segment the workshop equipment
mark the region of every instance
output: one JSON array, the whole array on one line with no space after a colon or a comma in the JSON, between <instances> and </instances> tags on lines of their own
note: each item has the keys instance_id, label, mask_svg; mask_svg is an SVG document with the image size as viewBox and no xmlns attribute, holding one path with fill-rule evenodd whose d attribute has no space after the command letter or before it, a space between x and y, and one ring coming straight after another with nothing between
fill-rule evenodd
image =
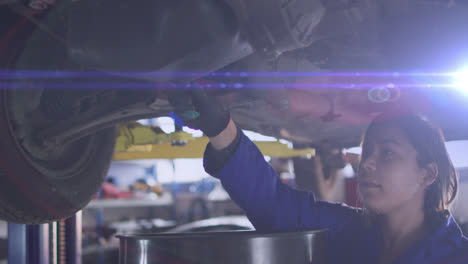
<instances>
[{"instance_id":1,"label":"workshop equipment","mask_svg":"<svg viewBox=\"0 0 468 264\"><path fill-rule=\"evenodd\" d=\"M325 262L325 238L327 230L296 231L286 232L264 233L253 231L213 232L158 234L125 235L117 236L120 240L119 264L126 264L171 264L180 263L189 264L193 263L216 264L222 263L227 264L256 264L260 263L277 264L290 264L303 263L316 264Z\"/></svg>"},{"instance_id":2,"label":"workshop equipment","mask_svg":"<svg viewBox=\"0 0 468 264\"><path fill-rule=\"evenodd\" d=\"M202 158L207 144L210 142L207 136L196 138L190 133L180 131L168 134L164 133L159 127L144 126L136 122L132 122L123 124L118 127L118 135L116 140L114 160L156 159L198 158ZM288 145L280 142L253 141L265 156L284 158L293 157L311 157L315 156L315 149L311 148L297 149L290 148Z\"/></svg>"}]
</instances>

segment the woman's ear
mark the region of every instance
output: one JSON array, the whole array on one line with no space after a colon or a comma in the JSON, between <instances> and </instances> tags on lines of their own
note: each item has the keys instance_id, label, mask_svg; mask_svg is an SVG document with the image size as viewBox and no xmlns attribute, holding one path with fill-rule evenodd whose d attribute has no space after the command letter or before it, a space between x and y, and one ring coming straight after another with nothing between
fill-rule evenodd
<instances>
[{"instance_id":1,"label":"woman's ear","mask_svg":"<svg viewBox=\"0 0 468 264\"><path fill-rule=\"evenodd\" d=\"M435 182L435 181L438 176L438 167L436 163L432 162L427 165L424 170L426 171L425 175L423 179L423 183L425 186L426 187L430 186L431 184Z\"/></svg>"}]
</instances>

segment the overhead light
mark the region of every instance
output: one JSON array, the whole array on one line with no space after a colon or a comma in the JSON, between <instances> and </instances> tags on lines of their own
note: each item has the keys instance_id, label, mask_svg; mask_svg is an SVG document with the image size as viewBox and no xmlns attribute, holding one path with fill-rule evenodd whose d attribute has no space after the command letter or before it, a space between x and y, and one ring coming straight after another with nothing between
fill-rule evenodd
<instances>
[{"instance_id":1,"label":"overhead light","mask_svg":"<svg viewBox=\"0 0 468 264\"><path fill-rule=\"evenodd\" d=\"M465 94L468 95L468 68L465 69L456 73L455 74L455 87L461 91Z\"/></svg>"}]
</instances>

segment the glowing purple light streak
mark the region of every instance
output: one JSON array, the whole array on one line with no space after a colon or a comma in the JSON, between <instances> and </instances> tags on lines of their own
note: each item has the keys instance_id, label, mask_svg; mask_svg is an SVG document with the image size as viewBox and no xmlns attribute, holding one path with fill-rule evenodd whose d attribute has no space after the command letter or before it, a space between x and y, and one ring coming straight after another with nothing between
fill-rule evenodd
<instances>
[{"instance_id":1,"label":"glowing purple light streak","mask_svg":"<svg viewBox=\"0 0 468 264\"><path fill-rule=\"evenodd\" d=\"M199 78L200 76L209 77L237 78L258 77L272 78L281 77L390 77L394 78L405 77L452 77L457 76L457 72L422 72L216 72L212 73L192 72L96 72L90 71L86 72L80 71L45 71L23 70L10 71L0 71L0 79L8 80L29 79L50 79L73 78L107 78L118 77L127 78L146 79L166 77L179 78Z\"/></svg>"},{"instance_id":2,"label":"glowing purple light streak","mask_svg":"<svg viewBox=\"0 0 468 264\"><path fill-rule=\"evenodd\" d=\"M191 89L195 88L214 89L270 89L284 88L299 89L331 88L354 89L381 87L388 87L389 83L358 83L354 84L346 83L315 83L311 82L303 83L233 83L229 84L223 83L198 84L188 83L178 83L157 84L137 82L128 82L110 83L106 82L66 83L43 82L39 83L35 83L17 82L13 83L9 82L0 82L0 89L6 89L10 88L19 89ZM452 83L440 83L436 84L420 83L392 83L393 87L404 88L454 88L456 85Z\"/></svg>"}]
</instances>

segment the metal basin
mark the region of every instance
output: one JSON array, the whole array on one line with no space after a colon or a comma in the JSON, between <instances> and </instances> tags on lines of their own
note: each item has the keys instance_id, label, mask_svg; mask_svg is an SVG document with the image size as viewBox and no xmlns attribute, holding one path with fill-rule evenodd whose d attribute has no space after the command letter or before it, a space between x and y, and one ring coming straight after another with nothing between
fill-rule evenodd
<instances>
[{"instance_id":1,"label":"metal basin","mask_svg":"<svg viewBox=\"0 0 468 264\"><path fill-rule=\"evenodd\" d=\"M311 230L307 231L280 232L276 233L261 233L254 231L215 232L191 233L128 235L117 236L120 240L119 264L192 264L196 263L211 264L285 264L298 264L308 263L316 264L325 262L325 238L326 230Z\"/></svg>"}]
</instances>

